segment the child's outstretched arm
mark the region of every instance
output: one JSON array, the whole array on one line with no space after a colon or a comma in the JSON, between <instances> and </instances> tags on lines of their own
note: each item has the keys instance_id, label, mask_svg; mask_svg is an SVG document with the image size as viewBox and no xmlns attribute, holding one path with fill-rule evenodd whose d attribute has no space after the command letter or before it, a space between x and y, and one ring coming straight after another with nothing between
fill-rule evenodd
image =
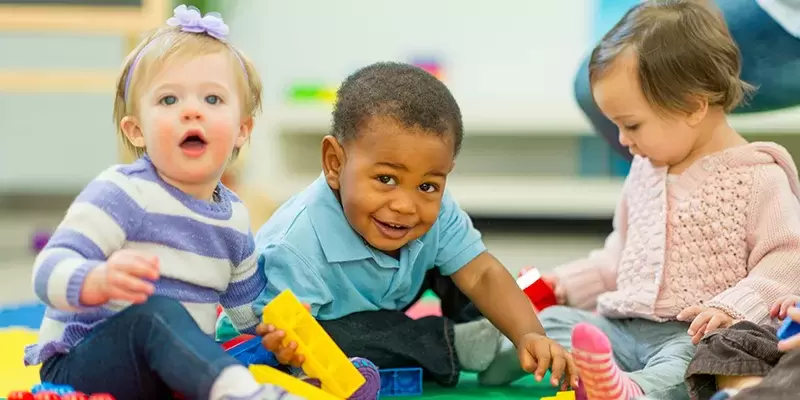
<instances>
[{"instance_id":1,"label":"child's outstretched arm","mask_svg":"<svg viewBox=\"0 0 800 400\"><path fill-rule=\"evenodd\" d=\"M36 258L33 270L33 289L37 296L50 307L68 311L78 311L83 308L100 305L107 301L108 284L104 283L106 279L95 274L91 281L91 293L85 293L87 276L103 267L111 254L121 249L126 238L135 234L144 215L144 204L138 190L126 176L112 168L102 173L81 192L68 209L64 218L45 247ZM141 260L134 254L129 254L113 264L131 271L132 276L138 271L147 276L151 275L148 271L146 260ZM123 291L132 295L128 301L134 301L137 287L142 290L145 283L123 274L117 274L114 284L118 286L130 285L133 290Z\"/></svg>"},{"instance_id":2,"label":"child's outstretched arm","mask_svg":"<svg viewBox=\"0 0 800 400\"><path fill-rule=\"evenodd\" d=\"M747 241L750 254L747 263L748 276L733 287L716 296L706 305L723 311L735 319L747 320L759 324L770 322L770 307L779 297L790 294L800 294L800 280L796 271L800 265L800 203L797 196L792 190L786 174L782 168L776 165L758 167L755 173L752 188L754 196L747 211Z\"/></svg>"},{"instance_id":3,"label":"child's outstretched arm","mask_svg":"<svg viewBox=\"0 0 800 400\"><path fill-rule=\"evenodd\" d=\"M626 238L628 218L628 211L625 187L617 205L613 219L613 230L606 239L603 247L591 252L588 257L573 261L556 268L553 274L557 286L564 294L566 304L580 309L593 310L596 306L597 298L600 294L611 291L616 289L617 270Z\"/></svg>"},{"instance_id":4,"label":"child's outstretched arm","mask_svg":"<svg viewBox=\"0 0 800 400\"><path fill-rule=\"evenodd\" d=\"M255 334L255 329L259 322L259 317L255 311L253 304L266 287L266 278L262 269L258 268L257 257L252 231L248 236L247 242L243 247L242 261L232 269L231 279L226 291L221 294L220 303L233 324L240 333ZM241 218L245 221L249 221L249 218Z\"/></svg>"}]
</instances>

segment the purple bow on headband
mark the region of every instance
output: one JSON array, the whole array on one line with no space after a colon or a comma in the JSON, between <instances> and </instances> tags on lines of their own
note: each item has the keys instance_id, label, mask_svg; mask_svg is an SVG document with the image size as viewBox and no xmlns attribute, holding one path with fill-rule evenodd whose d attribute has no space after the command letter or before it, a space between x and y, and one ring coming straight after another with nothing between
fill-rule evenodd
<instances>
[{"instance_id":1,"label":"purple bow on headband","mask_svg":"<svg viewBox=\"0 0 800 400\"><path fill-rule=\"evenodd\" d=\"M180 5L174 9L174 15L166 21L169 26L180 26L182 31L196 33L205 33L220 40L224 40L229 32L229 27L224 23L220 14L211 12L203 16L197 8L184 5Z\"/></svg>"}]
</instances>

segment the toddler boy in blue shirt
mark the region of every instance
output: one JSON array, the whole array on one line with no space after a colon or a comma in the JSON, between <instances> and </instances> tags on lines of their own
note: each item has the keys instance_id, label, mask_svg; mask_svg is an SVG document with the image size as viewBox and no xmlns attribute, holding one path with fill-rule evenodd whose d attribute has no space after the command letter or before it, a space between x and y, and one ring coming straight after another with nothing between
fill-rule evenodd
<instances>
[{"instance_id":1,"label":"toddler boy in blue shirt","mask_svg":"<svg viewBox=\"0 0 800 400\"><path fill-rule=\"evenodd\" d=\"M269 284L254 306L260 309L284 289L291 289L299 299L309 305L312 313L347 355L368 358L381 368L422 367L428 376L445 386L455 386L461 370L484 373L500 351L506 335L517 349L522 367L540 378L551 368L553 384L572 383L577 379L570 355L558 344L547 337L531 305L507 270L487 251L471 220L444 188L463 138L461 114L455 99L443 83L417 67L397 63L377 63L360 69L345 80L337 94L332 131L322 142L322 174L310 186L283 205L260 230L255 241L259 265L264 269ZM412 320L403 312L430 288L441 298L443 316ZM293 353L294 346L277 348L282 332L273 329L264 340L282 362L300 363L302 357Z\"/></svg>"}]
</instances>

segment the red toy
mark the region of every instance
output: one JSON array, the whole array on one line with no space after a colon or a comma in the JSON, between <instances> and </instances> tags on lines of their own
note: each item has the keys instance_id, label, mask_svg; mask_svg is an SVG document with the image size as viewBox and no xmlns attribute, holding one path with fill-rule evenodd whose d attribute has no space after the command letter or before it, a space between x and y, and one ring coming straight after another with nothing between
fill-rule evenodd
<instances>
[{"instance_id":1,"label":"red toy","mask_svg":"<svg viewBox=\"0 0 800 400\"><path fill-rule=\"evenodd\" d=\"M7 400L34 400L34 395L29 392L25 391L16 391L8 394Z\"/></svg>"},{"instance_id":2,"label":"red toy","mask_svg":"<svg viewBox=\"0 0 800 400\"><path fill-rule=\"evenodd\" d=\"M77 392L73 393L70 393L65 395L61 397L61 400L88 400L89 396L81 392Z\"/></svg>"},{"instance_id":3,"label":"red toy","mask_svg":"<svg viewBox=\"0 0 800 400\"><path fill-rule=\"evenodd\" d=\"M61 398L58 394L51 392L47 391L43 391L38 393L33 396L34 400L61 400Z\"/></svg>"},{"instance_id":4,"label":"red toy","mask_svg":"<svg viewBox=\"0 0 800 400\"><path fill-rule=\"evenodd\" d=\"M517 284L531 301L535 308L540 311L546 308L557 304L555 293L550 285L542 279L539 271L535 268L532 268L521 275L517 280Z\"/></svg>"}]
</instances>

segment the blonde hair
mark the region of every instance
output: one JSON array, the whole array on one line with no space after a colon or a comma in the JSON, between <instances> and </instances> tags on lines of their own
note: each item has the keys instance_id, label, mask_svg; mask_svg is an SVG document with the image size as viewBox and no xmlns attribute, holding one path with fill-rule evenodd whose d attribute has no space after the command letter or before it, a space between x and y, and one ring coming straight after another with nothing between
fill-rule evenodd
<instances>
[{"instance_id":1,"label":"blonde hair","mask_svg":"<svg viewBox=\"0 0 800 400\"><path fill-rule=\"evenodd\" d=\"M721 106L726 113L732 111L755 91L754 87L740 79L741 67L741 54L730 34L719 10L708 1L693 0L651 0L633 7L602 39L592 52L589 65L590 81L592 85L607 72L619 55L629 48L635 51L638 63L638 77L645 97L657 110L671 112L690 113L696 110L698 98L709 102L709 106Z\"/></svg>"},{"instance_id":2,"label":"blonde hair","mask_svg":"<svg viewBox=\"0 0 800 400\"><path fill-rule=\"evenodd\" d=\"M229 43L202 33L183 32L180 27L163 27L148 35L124 60L117 82L113 116L119 137L138 158L147 151L132 144L122 130L121 121L125 116L134 115L138 112L138 99L142 84L150 81L154 72L159 70L163 65L176 58L186 58L226 51L230 54L232 62L236 63L237 78L243 111L242 118L255 117L261 109L261 100L262 84L254 65L246 56ZM234 149L233 157L237 157L239 149Z\"/></svg>"}]
</instances>

